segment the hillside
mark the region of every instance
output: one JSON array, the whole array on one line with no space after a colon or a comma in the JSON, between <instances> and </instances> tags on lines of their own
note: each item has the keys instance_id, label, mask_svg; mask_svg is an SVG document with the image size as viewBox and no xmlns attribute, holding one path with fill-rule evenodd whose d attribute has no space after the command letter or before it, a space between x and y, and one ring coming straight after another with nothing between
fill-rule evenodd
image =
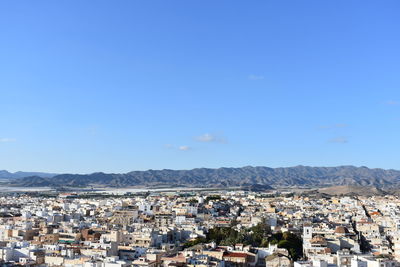
<instances>
[{"instance_id":1,"label":"hillside","mask_svg":"<svg viewBox=\"0 0 400 267\"><path fill-rule=\"evenodd\" d=\"M322 187L346 185L388 187L400 187L400 171L379 169L370 169L366 167L343 166L335 167L314 167L300 166L283 168L253 167L248 166L240 168L220 168L216 169L200 168L189 170L171 170L167 169L161 170L135 171L123 174L118 174L94 173L85 175L71 174L65 174L57 175L51 178L38 176L28 177L13 180L8 184L18 186L65 186L80 187L93 185L114 187L137 186L185 186L208 187L226 187L260 185L266 185L274 187L288 187L292 186L313 187Z\"/></svg>"},{"instance_id":2,"label":"hillside","mask_svg":"<svg viewBox=\"0 0 400 267\"><path fill-rule=\"evenodd\" d=\"M35 172L24 172L20 171L12 173L5 170L0 170L0 179L15 179L33 176L38 176L46 178L50 178L56 175L58 175L53 173Z\"/></svg>"},{"instance_id":3,"label":"hillside","mask_svg":"<svg viewBox=\"0 0 400 267\"><path fill-rule=\"evenodd\" d=\"M369 186L347 185L343 185L341 186L334 186L322 188L319 189L318 192L323 194L332 195L360 195L364 196L381 195L385 194L385 192L375 186Z\"/></svg>"}]
</instances>

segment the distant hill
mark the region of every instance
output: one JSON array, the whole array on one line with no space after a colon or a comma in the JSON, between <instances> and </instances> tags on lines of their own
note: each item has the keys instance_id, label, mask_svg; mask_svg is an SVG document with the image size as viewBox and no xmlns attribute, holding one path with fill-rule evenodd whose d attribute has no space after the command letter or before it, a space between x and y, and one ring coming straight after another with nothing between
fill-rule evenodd
<instances>
[{"instance_id":1,"label":"distant hill","mask_svg":"<svg viewBox=\"0 0 400 267\"><path fill-rule=\"evenodd\" d=\"M281 168L257 167L248 166L240 168L220 168L216 169L204 168L200 168L189 170L171 170L167 169L161 170L135 171L122 174L118 174L94 173L85 175L79 174L64 174L56 175L51 178L38 175L11 180L9 185L22 186L70 186L74 187L97 186L117 187L136 186L184 186L207 187L230 187L239 186L248 187L261 185L273 187L322 187L348 185L361 186L373 186L381 188L387 188L400 187L400 171L379 169L372 169L365 167L344 166L334 167L315 167L301 166Z\"/></svg>"},{"instance_id":2,"label":"distant hill","mask_svg":"<svg viewBox=\"0 0 400 267\"><path fill-rule=\"evenodd\" d=\"M318 192L323 194L330 195L359 195L366 196L381 195L385 195L383 194L387 193L380 189L375 186L368 186L348 185L344 185L340 186L334 186L323 188L318 189Z\"/></svg>"},{"instance_id":3,"label":"distant hill","mask_svg":"<svg viewBox=\"0 0 400 267\"><path fill-rule=\"evenodd\" d=\"M0 179L14 179L27 177L32 176L38 176L46 178L50 178L56 175L58 175L53 173L35 172L24 172L20 171L12 173L5 170L0 170Z\"/></svg>"}]
</instances>

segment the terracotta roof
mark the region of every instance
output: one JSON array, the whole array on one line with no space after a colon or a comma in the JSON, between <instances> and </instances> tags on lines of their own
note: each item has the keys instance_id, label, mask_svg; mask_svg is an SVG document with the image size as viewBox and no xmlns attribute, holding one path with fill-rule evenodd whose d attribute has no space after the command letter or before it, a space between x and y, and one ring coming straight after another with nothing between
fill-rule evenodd
<instances>
[{"instance_id":1,"label":"terracotta roof","mask_svg":"<svg viewBox=\"0 0 400 267\"><path fill-rule=\"evenodd\" d=\"M225 255L223 256L226 257L234 257L241 258L249 256L245 253L235 252L229 252Z\"/></svg>"},{"instance_id":2,"label":"terracotta roof","mask_svg":"<svg viewBox=\"0 0 400 267\"><path fill-rule=\"evenodd\" d=\"M323 236L319 235L318 235L314 237L313 237L310 242L310 243L315 244L316 244L326 245L326 240Z\"/></svg>"},{"instance_id":3,"label":"terracotta roof","mask_svg":"<svg viewBox=\"0 0 400 267\"><path fill-rule=\"evenodd\" d=\"M346 227L342 226L338 226L337 228L336 226L335 233L340 234L345 234L349 233L349 231Z\"/></svg>"}]
</instances>

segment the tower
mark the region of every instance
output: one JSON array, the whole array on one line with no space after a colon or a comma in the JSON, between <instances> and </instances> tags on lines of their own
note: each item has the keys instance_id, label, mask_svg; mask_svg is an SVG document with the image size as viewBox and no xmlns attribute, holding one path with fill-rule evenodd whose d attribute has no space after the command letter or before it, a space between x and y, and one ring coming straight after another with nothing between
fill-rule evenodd
<instances>
[{"instance_id":1,"label":"tower","mask_svg":"<svg viewBox=\"0 0 400 267\"><path fill-rule=\"evenodd\" d=\"M310 225L304 225L303 228L303 240L307 240L308 241L312 239L312 226Z\"/></svg>"}]
</instances>

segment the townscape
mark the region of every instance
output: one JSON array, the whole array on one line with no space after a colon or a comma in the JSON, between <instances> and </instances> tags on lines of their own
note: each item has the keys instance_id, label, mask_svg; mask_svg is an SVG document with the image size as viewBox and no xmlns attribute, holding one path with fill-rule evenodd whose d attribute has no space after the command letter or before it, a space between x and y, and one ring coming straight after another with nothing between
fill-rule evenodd
<instances>
[{"instance_id":1,"label":"townscape","mask_svg":"<svg viewBox=\"0 0 400 267\"><path fill-rule=\"evenodd\" d=\"M255 192L236 190L153 192L117 194L81 193L7 193L0 197L0 265L5 266L65 266L104 267L146 266L153 267L164 266L218 266L222 267L237 266L301 266L305 267L320 266L346 266L387 267L400 266L400 200L394 196L339 196L294 194L290 192Z\"/></svg>"},{"instance_id":2,"label":"townscape","mask_svg":"<svg viewBox=\"0 0 400 267\"><path fill-rule=\"evenodd\" d=\"M400 104L400 0L364 0L306 1L258 0L250 1L212 0L67 0L20 0L0 2L0 267L377 267L400 267L400 166L399 162Z\"/></svg>"}]
</instances>

